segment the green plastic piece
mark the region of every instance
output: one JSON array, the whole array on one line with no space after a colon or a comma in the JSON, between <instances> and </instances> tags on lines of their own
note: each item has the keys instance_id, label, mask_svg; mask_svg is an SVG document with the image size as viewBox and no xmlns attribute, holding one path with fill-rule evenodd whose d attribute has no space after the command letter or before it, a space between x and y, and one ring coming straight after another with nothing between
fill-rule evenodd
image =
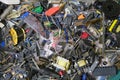
<instances>
[{"instance_id":1,"label":"green plastic piece","mask_svg":"<svg viewBox=\"0 0 120 80\"><path fill-rule=\"evenodd\" d=\"M119 70L117 75L111 77L107 80L120 80L120 70Z\"/></svg>"},{"instance_id":2,"label":"green plastic piece","mask_svg":"<svg viewBox=\"0 0 120 80\"><path fill-rule=\"evenodd\" d=\"M41 6L39 6L35 8L31 11L37 13L42 13L43 11L43 7Z\"/></svg>"}]
</instances>

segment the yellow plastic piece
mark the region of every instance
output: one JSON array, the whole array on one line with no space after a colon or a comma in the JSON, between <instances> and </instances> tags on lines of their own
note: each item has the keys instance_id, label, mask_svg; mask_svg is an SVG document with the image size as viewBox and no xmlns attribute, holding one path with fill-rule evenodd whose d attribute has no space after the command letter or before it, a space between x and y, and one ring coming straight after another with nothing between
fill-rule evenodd
<instances>
[{"instance_id":1,"label":"yellow plastic piece","mask_svg":"<svg viewBox=\"0 0 120 80\"><path fill-rule=\"evenodd\" d=\"M97 10L95 11L99 14L101 14L101 12Z\"/></svg>"},{"instance_id":2,"label":"yellow plastic piece","mask_svg":"<svg viewBox=\"0 0 120 80\"><path fill-rule=\"evenodd\" d=\"M119 24L116 30L117 33L120 32L120 26Z\"/></svg>"},{"instance_id":3,"label":"yellow plastic piece","mask_svg":"<svg viewBox=\"0 0 120 80\"><path fill-rule=\"evenodd\" d=\"M11 28L10 31L10 33L12 37L13 44L16 45L18 42L18 36L14 28Z\"/></svg>"},{"instance_id":4,"label":"yellow plastic piece","mask_svg":"<svg viewBox=\"0 0 120 80\"><path fill-rule=\"evenodd\" d=\"M57 58L57 62L56 62L59 66L64 67L66 71L67 71L70 65L70 61L61 57L58 56Z\"/></svg>"},{"instance_id":5,"label":"yellow plastic piece","mask_svg":"<svg viewBox=\"0 0 120 80\"><path fill-rule=\"evenodd\" d=\"M26 38L26 36L25 31L22 27L22 29L24 36L24 42Z\"/></svg>"},{"instance_id":6,"label":"yellow plastic piece","mask_svg":"<svg viewBox=\"0 0 120 80\"><path fill-rule=\"evenodd\" d=\"M109 30L111 33L115 25L118 21L119 20L115 19L109 29Z\"/></svg>"},{"instance_id":7,"label":"yellow plastic piece","mask_svg":"<svg viewBox=\"0 0 120 80\"><path fill-rule=\"evenodd\" d=\"M86 65L86 61L85 60L81 60L77 62L80 68L81 67L82 67Z\"/></svg>"}]
</instances>

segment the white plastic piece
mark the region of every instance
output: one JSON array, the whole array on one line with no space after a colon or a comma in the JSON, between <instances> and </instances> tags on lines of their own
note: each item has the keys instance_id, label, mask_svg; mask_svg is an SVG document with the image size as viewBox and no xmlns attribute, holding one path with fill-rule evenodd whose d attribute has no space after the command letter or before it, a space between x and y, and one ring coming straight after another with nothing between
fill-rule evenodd
<instances>
[{"instance_id":1,"label":"white plastic piece","mask_svg":"<svg viewBox=\"0 0 120 80\"><path fill-rule=\"evenodd\" d=\"M10 21L8 21L8 25L11 27L13 27L15 24Z\"/></svg>"},{"instance_id":2,"label":"white plastic piece","mask_svg":"<svg viewBox=\"0 0 120 80\"><path fill-rule=\"evenodd\" d=\"M4 24L0 22L0 28L3 28L4 26Z\"/></svg>"},{"instance_id":3,"label":"white plastic piece","mask_svg":"<svg viewBox=\"0 0 120 80\"><path fill-rule=\"evenodd\" d=\"M0 0L0 2L7 4L20 4L20 0Z\"/></svg>"}]
</instances>

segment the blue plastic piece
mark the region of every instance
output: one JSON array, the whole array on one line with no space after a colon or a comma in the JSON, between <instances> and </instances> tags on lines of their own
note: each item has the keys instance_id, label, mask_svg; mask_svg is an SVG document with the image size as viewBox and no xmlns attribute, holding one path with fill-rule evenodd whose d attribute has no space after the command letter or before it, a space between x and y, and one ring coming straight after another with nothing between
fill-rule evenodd
<instances>
[{"instance_id":1,"label":"blue plastic piece","mask_svg":"<svg viewBox=\"0 0 120 80\"><path fill-rule=\"evenodd\" d=\"M24 19L29 16L29 12L26 12L19 17L22 19Z\"/></svg>"},{"instance_id":2,"label":"blue plastic piece","mask_svg":"<svg viewBox=\"0 0 120 80\"><path fill-rule=\"evenodd\" d=\"M87 80L87 75L85 74L82 75L82 80Z\"/></svg>"},{"instance_id":3,"label":"blue plastic piece","mask_svg":"<svg viewBox=\"0 0 120 80\"><path fill-rule=\"evenodd\" d=\"M3 40L0 44L1 47L5 47L5 42Z\"/></svg>"}]
</instances>

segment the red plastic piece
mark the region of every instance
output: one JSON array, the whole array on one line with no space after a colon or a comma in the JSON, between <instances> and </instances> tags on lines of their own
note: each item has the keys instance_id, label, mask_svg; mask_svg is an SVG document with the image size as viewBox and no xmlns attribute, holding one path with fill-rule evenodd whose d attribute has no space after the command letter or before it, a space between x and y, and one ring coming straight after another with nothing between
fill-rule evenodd
<instances>
[{"instance_id":1,"label":"red plastic piece","mask_svg":"<svg viewBox=\"0 0 120 80\"><path fill-rule=\"evenodd\" d=\"M59 75L62 76L64 75L64 71L60 70L62 71L59 71Z\"/></svg>"},{"instance_id":2,"label":"red plastic piece","mask_svg":"<svg viewBox=\"0 0 120 80\"><path fill-rule=\"evenodd\" d=\"M47 16L51 16L58 12L60 9L60 7L58 5L57 7L53 7L46 11L45 14Z\"/></svg>"},{"instance_id":3,"label":"red plastic piece","mask_svg":"<svg viewBox=\"0 0 120 80\"><path fill-rule=\"evenodd\" d=\"M82 35L79 37L82 39L87 39L89 36L90 35L86 32L82 32Z\"/></svg>"},{"instance_id":4,"label":"red plastic piece","mask_svg":"<svg viewBox=\"0 0 120 80\"><path fill-rule=\"evenodd\" d=\"M30 30L30 28L27 28L25 31L27 34Z\"/></svg>"}]
</instances>

